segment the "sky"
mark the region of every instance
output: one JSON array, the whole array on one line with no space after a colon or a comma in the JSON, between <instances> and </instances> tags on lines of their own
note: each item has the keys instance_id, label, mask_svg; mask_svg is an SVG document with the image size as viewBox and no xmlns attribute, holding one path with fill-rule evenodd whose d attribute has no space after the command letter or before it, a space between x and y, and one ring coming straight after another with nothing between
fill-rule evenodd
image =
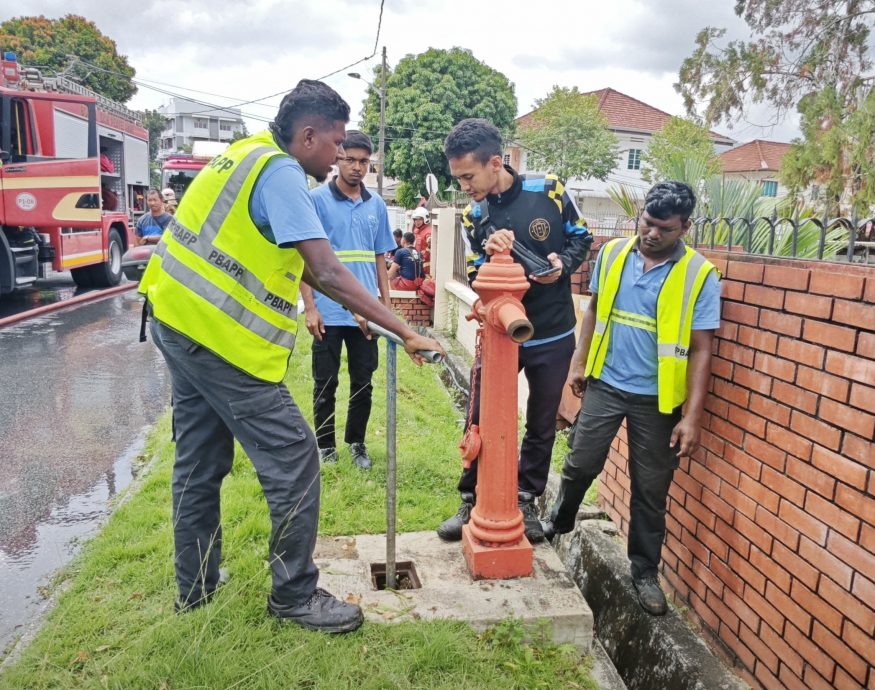
<instances>
[{"instance_id":1,"label":"sky","mask_svg":"<svg viewBox=\"0 0 875 690\"><path fill-rule=\"evenodd\" d=\"M143 82L128 105L136 109L155 108L168 100L168 95L150 87L224 106L287 92L302 78L323 78L351 104L353 127L357 122L367 85L346 75L352 70L369 79L385 45L390 68L405 56L434 48L462 47L471 50L475 57L507 76L515 87L519 116L531 110L535 99L545 97L555 84L587 91L610 87L674 115L685 115L681 97L673 88L681 63L693 50L695 36L704 26L725 27L729 38L747 38L747 26L732 13L735 0L578 0L478 2L470 0L385 0L380 22L381 0L319 0L307 3L288 0L146 0L112 6L104 0L79 0L72 7L68 0L19 0L14 11L0 10L0 21L16 16L44 15L56 19L71 11L85 16L116 43ZM724 122L712 128L742 143L755 138L788 141L799 134L794 112L780 125L762 127L771 120L769 109L760 104L730 127ZM274 115L280 96L240 106L251 132L259 130ZM377 55L351 67L346 66L373 54Z\"/></svg>"}]
</instances>

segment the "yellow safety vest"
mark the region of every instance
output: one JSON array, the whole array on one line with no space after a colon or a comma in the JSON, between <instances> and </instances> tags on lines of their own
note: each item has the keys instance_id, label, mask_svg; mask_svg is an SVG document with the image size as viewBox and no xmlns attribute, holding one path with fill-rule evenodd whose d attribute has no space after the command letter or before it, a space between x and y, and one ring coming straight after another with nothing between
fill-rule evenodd
<instances>
[{"instance_id":1,"label":"yellow safety vest","mask_svg":"<svg viewBox=\"0 0 875 690\"><path fill-rule=\"evenodd\" d=\"M279 383L285 375L296 337L298 292L304 262L297 250L280 248L259 232L250 215L250 198L259 175L271 159L288 154L275 143L272 133L265 131L235 143L209 163L192 182L155 251L140 282L139 291L147 296L154 318L206 348L234 366L259 379Z\"/></svg>"},{"instance_id":2,"label":"yellow safety vest","mask_svg":"<svg viewBox=\"0 0 875 690\"><path fill-rule=\"evenodd\" d=\"M658 405L660 413L670 413L685 402L687 395L687 370L694 306L708 274L717 269L705 257L687 246L683 257L670 269L657 298L656 320L614 309L614 302L619 289L626 257L635 245L637 238L620 238L607 243L602 251L598 281L599 287L595 328L586 364L585 376L600 377L605 361L608 348L612 321L626 322L656 332L658 363Z\"/></svg>"}]
</instances>

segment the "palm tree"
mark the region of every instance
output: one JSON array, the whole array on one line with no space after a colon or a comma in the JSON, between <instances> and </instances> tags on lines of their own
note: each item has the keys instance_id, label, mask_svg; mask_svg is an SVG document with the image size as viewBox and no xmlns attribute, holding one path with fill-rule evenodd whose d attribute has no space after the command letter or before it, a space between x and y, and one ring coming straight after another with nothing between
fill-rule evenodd
<instances>
[{"instance_id":1,"label":"palm tree","mask_svg":"<svg viewBox=\"0 0 875 690\"><path fill-rule=\"evenodd\" d=\"M755 182L726 177L721 174L708 174L709 166L704 156L691 155L673 160L664 173L664 179L673 179L687 183L696 191L698 199L694 215L692 238L693 244L734 249L740 247L745 253L804 258L822 258L836 255L847 246L850 225L846 220L838 219L826 224L800 202L788 197L780 199L762 196L761 186ZM620 184L610 188L607 193L627 217L636 218L642 210L643 202L633 188Z\"/></svg>"}]
</instances>

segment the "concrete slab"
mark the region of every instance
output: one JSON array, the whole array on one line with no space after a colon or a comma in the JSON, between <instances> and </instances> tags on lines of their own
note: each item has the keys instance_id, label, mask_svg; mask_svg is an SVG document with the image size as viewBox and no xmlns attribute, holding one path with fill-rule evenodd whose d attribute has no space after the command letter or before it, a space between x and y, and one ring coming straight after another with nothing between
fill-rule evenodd
<instances>
[{"instance_id":1,"label":"concrete slab","mask_svg":"<svg viewBox=\"0 0 875 690\"><path fill-rule=\"evenodd\" d=\"M319 539L314 558L321 571L319 585L341 598L361 605L367 620L378 623L440 619L465 621L478 631L507 618L521 619L526 624L537 624L543 620L549 621L553 639L559 644L574 644L583 655L590 652L593 635L593 614L554 550L547 543L534 546L534 566L532 576L507 580L473 580L468 572L460 543L444 543L432 532L400 533L396 538L396 562L412 561L422 588L394 591L376 590L371 580L371 565L386 563L386 535L362 535Z\"/></svg>"}]
</instances>

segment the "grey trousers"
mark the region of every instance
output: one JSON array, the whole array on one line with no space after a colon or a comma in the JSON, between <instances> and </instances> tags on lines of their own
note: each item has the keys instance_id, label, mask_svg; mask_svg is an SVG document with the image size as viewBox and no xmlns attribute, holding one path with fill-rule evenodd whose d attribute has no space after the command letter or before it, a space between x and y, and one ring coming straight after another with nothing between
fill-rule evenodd
<instances>
[{"instance_id":1,"label":"grey trousers","mask_svg":"<svg viewBox=\"0 0 875 690\"><path fill-rule=\"evenodd\" d=\"M665 532L665 517L667 496L678 462L677 449L669 446L671 433L681 416L680 407L670 414L659 413L657 397L624 392L597 379L589 379L582 408L574 427L570 450L564 459L559 493L551 512L551 519L557 533L568 533L574 528L576 515L585 494L591 484L603 470L611 444L624 419L626 419L631 487L630 519L628 547L632 576L636 578L657 574Z\"/></svg>"},{"instance_id":2,"label":"grey trousers","mask_svg":"<svg viewBox=\"0 0 875 690\"><path fill-rule=\"evenodd\" d=\"M153 319L150 327L153 340L163 354L171 374L176 451L172 482L173 516L176 578L181 602L190 604L211 593L218 585L222 543L220 516L220 486L232 467L235 438L239 441L255 468L269 508L272 529L269 547L273 596L278 603L292 605L305 601L316 587L319 572L312 559L317 533L319 512L320 472L315 438L284 384L271 384L249 376L188 339Z\"/></svg>"}]
</instances>

